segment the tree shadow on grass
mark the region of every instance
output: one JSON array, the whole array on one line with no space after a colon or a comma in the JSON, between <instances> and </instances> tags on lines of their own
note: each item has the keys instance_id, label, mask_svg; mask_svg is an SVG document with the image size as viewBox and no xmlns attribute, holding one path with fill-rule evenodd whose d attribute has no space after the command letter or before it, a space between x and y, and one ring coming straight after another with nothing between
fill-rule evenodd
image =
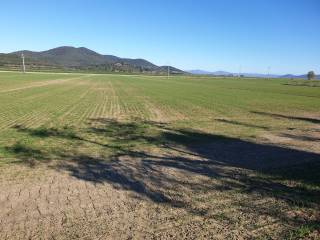
<instances>
[{"instance_id":1,"label":"tree shadow on grass","mask_svg":"<svg viewBox=\"0 0 320 240\"><path fill-rule=\"evenodd\" d=\"M279 136L284 137L297 140L301 141L312 142L316 142L320 141L320 137L315 137L304 135L297 135L285 133L284 133Z\"/></svg>"},{"instance_id":2,"label":"tree shadow on grass","mask_svg":"<svg viewBox=\"0 0 320 240\"><path fill-rule=\"evenodd\" d=\"M20 126L13 126L18 131L34 137L47 138L59 138L73 141L84 142L102 147L109 148L113 151L111 157L113 158L121 156L142 157L149 156L142 150L137 150L140 145L145 146L158 147L172 150L183 154L192 155L206 160L207 165L212 164L235 167L262 172L263 173L270 173L274 169L302 164L315 161L317 164L320 160L320 154L282 147L281 146L260 144L239 139L227 137L222 135L216 135L190 129L175 129L165 124L149 121L129 122L123 122L107 119L91 119L89 123L99 123L99 126L89 126L86 130L84 135L69 127L57 128L41 128L33 129ZM17 154L23 153L27 156L34 156L35 159L44 157L40 150L34 149L27 149L19 142L7 150ZM194 164L199 163L195 160Z\"/></svg>"},{"instance_id":3,"label":"tree shadow on grass","mask_svg":"<svg viewBox=\"0 0 320 240\"><path fill-rule=\"evenodd\" d=\"M228 124L236 125L241 126L252 128L255 128L267 130L269 129L269 127L263 126L252 124L245 123L233 120L221 119L216 119L216 121Z\"/></svg>"},{"instance_id":4,"label":"tree shadow on grass","mask_svg":"<svg viewBox=\"0 0 320 240\"><path fill-rule=\"evenodd\" d=\"M20 126L15 128L18 132L43 139L59 138L70 142L85 143L104 151L98 155L91 151L81 152L65 150L63 144L53 151L56 159L61 159L60 163L52 167L59 171L66 171L73 177L96 184L107 183L116 188L131 191L138 197L145 198L157 203L167 204L173 207L183 208L194 214L205 215L208 211L196 207L194 203L186 199L183 195L194 196L203 192L235 192L244 193L252 196L257 194L261 197L270 197L284 201L293 206L308 206L312 208L319 208L320 184L320 154L272 145L261 144L189 129L176 129L167 124L146 121L124 122L101 118L89 120L87 128L80 130L68 128L54 129L30 129ZM24 160L31 154L35 160L41 160L45 157L43 153L22 148L18 148L11 153ZM300 184L289 185L285 184L286 181L296 181Z\"/></svg>"},{"instance_id":5,"label":"tree shadow on grass","mask_svg":"<svg viewBox=\"0 0 320 240\"><path fill-rule=\"evenodd\" d=\"M289 120L294 120L303 121L316 124L320 124L320 119L304 117L289 116L281 114L271 113L257 111L253 111L251 112L255 114L262 115L277 118L283 118Z\"/></svg>"},{"instance_id":6,"label":"tree shadow on grass","mask_svg":"<svg viewBox=\"0 0 320 240\"><path fill-rule=\"evenodd\" d=\"M18 160L17 162L25 164L31 167L33 167L41 160L42 162L48 160L46 154L42 151L34 147L26 145L26 144L21 142L17 142L11 146L5 147L5 150L9 153L15 156Z\"/></svg>"}]
</instances>

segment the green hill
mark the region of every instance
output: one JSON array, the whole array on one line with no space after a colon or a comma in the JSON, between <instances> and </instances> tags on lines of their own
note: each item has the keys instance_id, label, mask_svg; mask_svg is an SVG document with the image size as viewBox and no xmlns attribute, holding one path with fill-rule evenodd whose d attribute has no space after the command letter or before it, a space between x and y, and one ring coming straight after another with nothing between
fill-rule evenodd
<instances>
[{"instance_id":1,"label":"green hill","mask_svg":"<svg viewBox=\"0 0 320 240\"><path fill-rule=\"evenodd\" d=\"M111 55L103 55L89 49L82 47L76 48L74 47L64 46L45 51L37 52L25 50L4 54L0 54L0 67L7 69L21 69L21 54L23 53L25 57L27 69L31 70L48 69L60 69L72 71L73 70L87 70L91 71L114 72L150 73L159 74L163 74L167 73L167 67L161 67L143 59L138 59L122 58ZM170 67L170 72L173 74L183 74L184 72L174 67Z\"/></svg>"}]
</instances>

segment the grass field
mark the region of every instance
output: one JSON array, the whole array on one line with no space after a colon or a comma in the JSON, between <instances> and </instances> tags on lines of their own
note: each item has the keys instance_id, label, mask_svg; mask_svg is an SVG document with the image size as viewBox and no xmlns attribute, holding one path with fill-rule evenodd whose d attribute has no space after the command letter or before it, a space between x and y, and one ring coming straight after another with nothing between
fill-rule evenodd
<instances>
[{"instance_id":1,"label":"grass field","mask_svg":"<svg viewBox=\"0 0 320 240\"><path fill-rule=\"evenodd\" d=\"M251 239L319 239L320 231L320 88L279 79L273 80L177 76L168 78L155 76L28 73L0 72L0 239L62 239Z\"/></svg>"}]
</instances>

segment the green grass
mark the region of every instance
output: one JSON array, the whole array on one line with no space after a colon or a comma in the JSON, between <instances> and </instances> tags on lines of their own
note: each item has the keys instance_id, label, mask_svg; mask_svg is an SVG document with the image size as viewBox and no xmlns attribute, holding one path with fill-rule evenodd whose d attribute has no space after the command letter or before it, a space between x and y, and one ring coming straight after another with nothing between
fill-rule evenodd
<instances>
[{"instance_id":1,"label":"green grass","mask_svg":"<svg viewBox=\"0 0 320 240\"><path fill-rule=\"evenodd\" d=\"M312 230L308 225L292 231L301 222L286 219L274 209L280 206L289 211L298 209L312 214L319 206L316 201L320 191L319 161L300 165L297 158L307 158L314 159L319 157L320 89L302 85L292 86L284 79L249 79L178 76L169 78L156 76L32 73L26 74L0 71L0 166L4 168L13 164L23 164L34 167L38 164L57 160L66 161L72 159L90 159L100 167L99 158L111 162L124 156L144 158L143 167L137 169L141 175L147 175L145 168L150 167L151 180L159 174L147 164L152 164L150 152L157 150L162 154L171 154L177 148L181 156L176 158L162 159L161 164L169 169L176 168L222 181L216 190L224 192L224 198L234 197L234 201L238 203L237 210L250 212L254 206L243 200L257 197L275 200L262 207L257 207L257 212L267 211L283 225L284 236L290 236L294 238L305 237L310 231L318 228L318 222L312 223ZM217 166L238 167L250 171L242 175L236 170L214 173L210 167L195 165L191 160L180 157L190 153L213 161ZM233 224L239 224L231 212L223 213L226 207L222 212L214 214L216 220ZM282 161L293 161L291 166L283 168L274 167ZM202 195L189 197L194 205L201 201ZM246 159L262 161L261 165L246 163ZM205 196L206 201L216 201L209 195ZM124 169L131 170L128 166L119 165ZM274 164L268 165L268 160ZM267 172L263 167L268 166Z\"/></svg>"},{"instance_id":2,"label":"green grass","mask_svg":"<svg viewBox=\"0 0 320 240\"><path fill-rule=\"evenodd\" d=\"M293 86L303 86L316 87L320 87L320 81L318 80L291 80L287 82L286 85Z\"/></svg>"},{"instance_id":3,"label":"green grass","mask_svg":"<svg viewBox=\"0 0 320 240\"><path fill-rule=\"evenodd\" d=\"M168 79L164 77L109 75L54 74L38 73L27 74L3 72L0 76L0 147L2 155L6 155L5 147L26 137L18 132L13 126L21 125L26 128L53 127L57 128L68 126L76 128L80 132L88 126L88 121L99 118L112 119L119 119L123 121L149 121L166 122L173 128L188 128L224 136L255 141L265 134L272 132L277 133L293 129L305 130L316 125L312 121L313 117L319 116L320 102L320 91L316 88L286 85L287 80L275 79L270 80L260 79L251 79L196 77L187 77L179 76ZM28 136L30 142L38 143L39 139Z\"/></svg>"},{"instance_id":4,"label":"green grass","mask_svg":"<svg viewBox=\"0 0 320 240\"><path fill-rule=\"evenodd\" d=\"M196 77L177 76L169 79L165 77L106 75L57 74L35 73L26 74L3 72L0 75L0 152L4 157L9 155L4 149L10 145L26 138L33 144L37 144L40 139L21 134L13 127L20 125L25 128L62 128L67 126L75 128L79 133L87 128L89 119L115 119L123 121L149 121L166 122L173 128L185 128L203 131L207 133L246 140L256 141L267 133L279 133L286 132L290 129L297 129L303 131L317 126L312 119L320 115L320 91L316 88L286 85L287 80L275 79L270 80L260 79L251 79Z\"/></svg>"},{"instance_id":5,"label":"green grass","mask_svg":"<svg viewBox=\"0 0 320 240\"><path fill-rule=\"evenodd\" d=\"M289 233L286 239L291 240L301 239L305 239L313 233L311 232L313 232L320 229L320 227L319 223L317 224L305 224L301 226L300 226L293 230L289 232ZM316 239L317 236L316 235L312 236Z\"/></svg>"}]
</instances>

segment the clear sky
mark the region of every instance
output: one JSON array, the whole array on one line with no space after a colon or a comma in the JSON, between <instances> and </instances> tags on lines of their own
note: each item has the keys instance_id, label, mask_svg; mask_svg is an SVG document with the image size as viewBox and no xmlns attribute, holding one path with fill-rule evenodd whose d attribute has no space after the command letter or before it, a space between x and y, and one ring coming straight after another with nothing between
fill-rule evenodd
<instances>
[{"instance_id":1,"label":"clear sky","mask_svg":"<svg viewBox=\"0 0 320 240\"><path fill-rule=\"evenodd\" d=\"M113 54L121 57L144 58L159 65L169 64L184 69L224 70L238 73L240 64L243 72L254 72L265 73L269 65L272 73L289 73L300 74L312 70L320 74L320 0L156 0L37 0L21 1L11 0L0 2L0 52L9 52L23 49L32 50L45 50L59 46L83 46L104 54Z\"/></svg>"}]
</instances>

